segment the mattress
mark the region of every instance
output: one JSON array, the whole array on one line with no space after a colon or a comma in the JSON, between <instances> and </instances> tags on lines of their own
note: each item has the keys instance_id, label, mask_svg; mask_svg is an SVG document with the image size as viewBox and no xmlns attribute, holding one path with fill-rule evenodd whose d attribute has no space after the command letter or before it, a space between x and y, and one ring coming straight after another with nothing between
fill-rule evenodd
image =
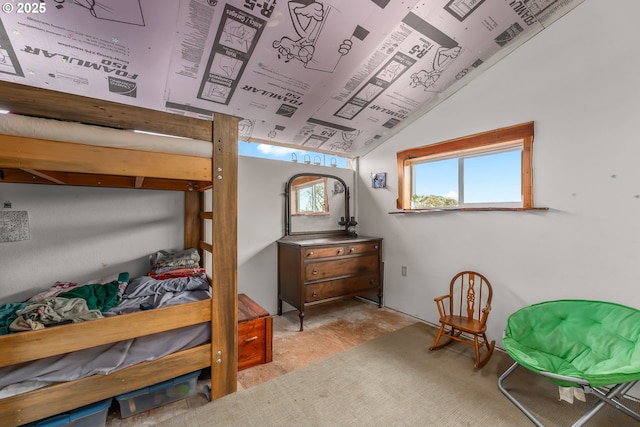
<instances>
[{"instance_id":1,"label":"mattress","mask_svg":"<svg viewBox=\"0 0 640 427\"><path fill-rule=\"evenodd\" d=\"M0 134L28 137L39 139L115 148L130 149L210 158L212 151L212 143L208 141L144 133L138 133L131 130L122 130L86 124L25 116L13 114L0 114Z\"/></svg>"}]
</instances>

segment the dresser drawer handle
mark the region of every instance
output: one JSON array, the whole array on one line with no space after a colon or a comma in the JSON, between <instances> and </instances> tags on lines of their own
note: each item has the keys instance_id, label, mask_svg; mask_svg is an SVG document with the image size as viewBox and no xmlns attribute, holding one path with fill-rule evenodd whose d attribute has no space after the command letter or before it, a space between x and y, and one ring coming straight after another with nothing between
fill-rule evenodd
<instances>
[{"instance_id":1,"label":"dresser drawer handle","mask_svg":"<svg viewBox=\"0 0 640 427\"><path fill-rule=\"evenodd\" d=\"M349 252L354 252L355 250L354 246L353 248L352 246L350 249L349 247Z\"/></svg>"},{"instance_id":2,"label":"dresser drawer handle","mask_svg":"<svg viewBox=\"0 0 640 427\"><path fill-rule=\"evenodd\" d=\"M254 341L258 339L258 336L253 336L253 337L245 339L244 342L246 343Z\"/></svg>"},{"instance_id":3,"label":"dresser drawer handle","mask_svg":"<svg viewBox=\"0 0 640 427\"><path fill-rule=\"evenodd\" d=\"M378 245L374 245L374 249L377 249L375 250L379 249L379 246Z\"/></svg>"},{"instance_id":4,"label":"dresser drawer handle","mask_svg":"<svg viewBox=\"0 0 640 427\"><path fill-rule=\"evenodd\" d=\"M343 253L343 249L341 248L339 249L338 249L337 253L339 254Z\"/></svg>"},{"instance_id":5,"label":"dresser drawer handle","mask_svg":"<svg viewBox=\"0 0 640 427\"><path fill-rule=\"evenodd\" d=\"M314 290L312 293L312 297L315 297L313 298L317 297L318 293L317 295L317 291Z\"/></svg>"},{"instance_id":6,"label":"dresser drawer handle","mask_svg":"<svg viewBox=\"0 0 640 427\"><path fill-rule=\"evenodd\" d=\"M307 256L313 256L314 254L314 252L313 251L309 251L307 254Z\"/></svg>"},{"instance_id":7,"label":"dresser drawer handle","mask_svg":"<svg viewBox=\"0 0 640 427\"><path fill-rule=\"evenodd\" d=\"M314 275L317 275L318 274L318 270L314 268L312 271L313 276Z\"/></svg>"}]
</instances>

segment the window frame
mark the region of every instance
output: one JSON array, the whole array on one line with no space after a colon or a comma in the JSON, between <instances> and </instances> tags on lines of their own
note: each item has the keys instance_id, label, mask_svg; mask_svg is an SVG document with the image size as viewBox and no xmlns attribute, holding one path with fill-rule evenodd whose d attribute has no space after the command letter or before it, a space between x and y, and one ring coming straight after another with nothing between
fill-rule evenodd
<instances>
[{"instance_id":1,"label":"window frame","mask_svg":"<svg viewBox=\"0 0 640 427\"><path fill-rule=\"evenodd\" d=\"M533 121L516 125L475 134L438 143L404 150L397 153L398 178L398 197L396 203L398 209L409 212L413 211L472 210L521 210L534 209L533 198L533 185L532 148L534 137L534 130ZM487 152L516 145L522 144L521 167L522 207L507 207L508 203L504 206L486 207L464 207L444 208L440 207L411 209L412 180L411 171L411 164L423 161L428 158L449 156L458 157L464 154Z\"/></svg>"}]
</instances>

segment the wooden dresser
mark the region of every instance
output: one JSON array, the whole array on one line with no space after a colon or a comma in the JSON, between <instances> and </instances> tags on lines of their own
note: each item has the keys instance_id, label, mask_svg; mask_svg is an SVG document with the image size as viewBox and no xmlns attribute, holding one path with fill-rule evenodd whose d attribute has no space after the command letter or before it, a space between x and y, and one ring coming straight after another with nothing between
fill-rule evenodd
<instances>
[{"instance_id":1,"label":"wooden dresser","mask_svg":"<svg viewBox=\"0 0 640 427\"><path fill-rule=\"evenodd\" d=\"M331 301L343 298L361 295L376 299L380 308L382 304L383 289L382 278L382 239L374 237L337 235L317 237L309 236L286 236L277 241L278 247L278 315L282 315L282 301L286 302L299 310L300 324L300 331L302 331L305 306L311 304Z\"/></svg>"},{"instance_id":2,"label":"wooden dresser","mask_svg":"<svg viewBox=\"0 0 640 427\"><path fill-rule=\"evenodd\" d=\"M244 294L238 294L238 370L242 370L256 365L268 363L272 361L272 323L273 319L268 312Z\"/></svg>"}]
</instances>

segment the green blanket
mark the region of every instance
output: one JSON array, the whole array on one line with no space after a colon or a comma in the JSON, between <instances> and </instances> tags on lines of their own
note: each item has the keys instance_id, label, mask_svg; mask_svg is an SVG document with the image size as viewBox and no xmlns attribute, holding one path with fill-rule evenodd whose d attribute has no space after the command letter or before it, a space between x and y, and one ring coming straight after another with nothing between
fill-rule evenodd
<instances>
[{"instance_id":1,"label":"green blanket","mask_svg":"<svg viewBox=\"0 0 640 427\"><path fill-rule=\"evenodd\" d=\"M58 294L57 297L68 298L80 298L85 299L90 310L97 310L104 312L118 305L129 280L129 272L123 272L119 274L117 279L105 284L90 284L76 287L69 291Z\"/></svg>"},{"instance_id":2,"label":"green blanket","mask_svg":"<svg viewBox=\"0 0 640 427\"><path fill-rule=\"evenodd\" d=\"M87 301L87 307L91 310L97 310L104 312L118 305L120 299L119 294L119 281L113 281L105 284L90 284L76 287L69 291L58 294L58 297L65 298L81 298Z\"/></svg>"}]
</instances>

